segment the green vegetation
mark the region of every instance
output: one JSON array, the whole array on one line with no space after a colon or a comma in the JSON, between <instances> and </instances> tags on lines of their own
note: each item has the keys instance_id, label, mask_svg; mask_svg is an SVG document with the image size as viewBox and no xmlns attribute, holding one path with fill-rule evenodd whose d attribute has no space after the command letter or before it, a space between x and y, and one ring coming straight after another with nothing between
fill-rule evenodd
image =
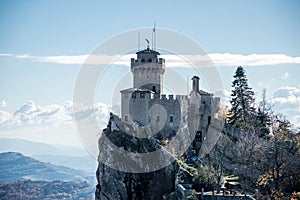
<instances>
[{"instance_id":1,"label":"green vegetation","mask_svg":"<svg viewBox=\"0 0 300 200\"><path fill-rule=\"evenodd\" d=\"M195 168L191 166L189 166L184 162L180 160L177 160L177 164L181 167L192 176L193 176L193 177L198 175L198 170Z\"/></svg>"},{"instance_id":2,"label":"green vegetation","mask_svg":"<svg viewBox=\"0 0 300 200\"><path fill-rule=\"evenodd\" d=\"M230 102L231 104L231 109L229 110L228 117L228 123L244 128L253 120L253 118L255 111L254 104L255 100L254 97L254 93L250 87L248 85L246 76L245 71L241 66L239 66L236 71L234 76L234 80L232 84L233 89L231 94L232 98Z\"/></svg>"},{"instance_id":3,"label":"green vegetation","mask_svg":"<svg viewBox=\"0 0 300 200\"><path fill-rule=\"evenodd\" d=\"M231 108L223 113L228 113L224 130L213 150L206 157L201 159L201 167L197 168L198 172L194 178L194 184L199 192L203 187L206 191L215 189L219 190L223 186L252 194L258 199L285 199L300 198L300 131L296 128L281 114L275 113L272 108L266 97L266 89L262 91L261 100L256 105L254 97L254 92L248 85L245 71L242 67L238 67L235 73L232 85L231 104Z\"/></svg>"},{"instance_id":4,"label":"green vegetation","mask_svg":"<svg viewBox=\"0 0 300 200\"><path fill-rule=\"evenodd\" d=\"M248 85L245 71L242 67L238 67L234 76L231 104L231 108L227 117L228 123L237 127L242 131L236 142L236 146L232 147L234 149L231 153L236 156L232 158L236 169L232 173L239 176L243 189L253 192L257 189L257 195L261 198L266 198L279 199L286 198L300 191L300 132L281 114L276 114L272 111L272 107L268 102L266 98L266 90L264 89L262 93L262 99L256 107L254 100L254 93ZM221 147L220 151L227 151Z\"/></svg>"}]
</instances>

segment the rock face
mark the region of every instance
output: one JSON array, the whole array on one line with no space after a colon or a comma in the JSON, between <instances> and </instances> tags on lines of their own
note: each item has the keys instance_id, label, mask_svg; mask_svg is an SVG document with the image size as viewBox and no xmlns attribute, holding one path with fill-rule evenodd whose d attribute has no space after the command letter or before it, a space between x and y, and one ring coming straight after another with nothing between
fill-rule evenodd
<instances>
[{"instance_id":1,"label":"rock face","mask_svg":"<svg viewBox=\"0 0 300 200\"><path fill-rule=\"evenodd\" d=\"M96 173L97 175L98 184L96 188L95 199L117 199L151 199L156 200L163 199L163 196L173 192L175 190L174 171L175 173L173 166L171 165L160 170L153 172L136 174L123 172L108 167L103 164L100 164Z\"/></svg>"},{"instance_id":2,"label":"rock face","mask_svg":"<svg viewBox=\"0 0 300 200\"><path fill-rule=\"evenodd\" d=\"M142 171L143 167L147 171L153 163L148 163L138 157L132 156L125 159L122 155L114 153L113 145L125 153L128 152L140 154L157 151L162 148L153 137L137 137L128 134L123 131L125 129L129 130L134 128L129 126L125 127L123 126L118 117L111 115L111 117L107 129L104 129L102 135L99 139L99 156L98 160L99 164L96 174L98 183L96 187L95 198L96 200L111 199L115 200L122 199L127 199L131 200L140 199L153 199L157 200L162 199L166 196L175 191L176 164L174 162L160 169L143 173L136 173L128 172L128 169L136 167L137 171ZM135 134L146 135L147 131L143 130Z\"/></svg>"}]
</instances>

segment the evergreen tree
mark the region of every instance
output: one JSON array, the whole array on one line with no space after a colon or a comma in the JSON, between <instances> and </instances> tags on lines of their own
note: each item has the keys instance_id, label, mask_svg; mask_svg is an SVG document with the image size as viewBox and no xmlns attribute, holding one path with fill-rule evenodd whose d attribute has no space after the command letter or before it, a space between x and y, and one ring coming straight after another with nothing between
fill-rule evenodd
<instances>
[{"instance_id":1,"label":"evergreen tree","mask_svg":"<svg viewBox=\"0 0 300 200\"><path fill-rule=\"evenodd\" d=\"M269 127L271 126L272 109L272 107L268 102L266 98L266 89L263 89L262 92L262 99L259 103L257 113L257 126L259 129L259 136L262 137L267 135L270 131Z\"/></svg>"},{"instance_id":2,"label":"evergreen tree","mask_svg":"<svg viewBox=\"0 0 300 200\"><path fill-rule=\"evenodd\" d=\"M231 104L231 109L229 110L227 122L231 124L241 128L245 129L252 123L255 118L255 109L254 105L255 101L254 97L254 93L250 87L248 85L246 76L245 71L241 66L239 66L236 71L234 76L234 79L232 83L232 87L233 87L231 96L232 98L230 102Z\"/></svg>"}]
</instances>

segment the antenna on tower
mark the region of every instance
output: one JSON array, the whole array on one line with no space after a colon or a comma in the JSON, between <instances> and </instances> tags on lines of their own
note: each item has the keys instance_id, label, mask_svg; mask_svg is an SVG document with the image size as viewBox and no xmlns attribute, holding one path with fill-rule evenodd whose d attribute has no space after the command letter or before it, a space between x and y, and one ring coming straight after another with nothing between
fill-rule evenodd
<instances>
[{"instance_id":1,"label":"antenna on tower","mask_svg":"<svg viewBox=\"0 0 300 200\"><path fill-rule=\"evenodd\" d=\"M138 51L140 51L140 31L138 34Z\"/></svg>"},{"instance_id":2,"label":"antenna on tower","mask_svg":"<svg viewBox=\"0 0 300 200\"><path fill-rule=\"evenodd\" d=\"M152 32L152 50L154 50L154 30L153 32L154 28L153 27Z\"/></svg>"},{"instance_id":3,"label":"antenna on tower","mask_svg":"<svg viewBox=\"0 0 300 200\"><path fill-rule=\"evenodd\" d=\"M188 97L189 85L189 77L188 79L189 76L187 74L187 82L186 80L187 86L187 95Z\"/></svg>"},{"instance_id":4,"label":"antenna on tower","mask_svg":"<svg viewBox=\"0 0 300 200\"><path fill-rule=\"evenodd\" d=\"M154 40L153 44L154 48L151 49L155 50L156 48L156 35L155 30L156 32L155 27L156 29L156 24L154 21L153 34L152 33Z\"/></svg>"}]
</instances>

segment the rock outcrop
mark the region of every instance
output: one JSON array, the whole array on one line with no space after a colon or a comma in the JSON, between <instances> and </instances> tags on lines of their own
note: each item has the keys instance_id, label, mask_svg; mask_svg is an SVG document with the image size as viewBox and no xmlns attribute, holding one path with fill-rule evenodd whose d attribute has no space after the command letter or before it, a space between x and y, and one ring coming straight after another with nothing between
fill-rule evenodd
<instances>
[{"instance_id":1,"label":"rock outcrop","mask_svg":"<svg viewBox=\"0 0 300 200\"><path fill-rule=\"evenodd\" d=\"M148 133L146 129L138 130L134 127L128 124L121 123L119 118L111 114L109 123L99 139L99 156L98 160L99 164L96 174L98 183L96 187L95 200L112 199L116 200L121 199L150 199L157 200L162 199L175 191L176 162L170 162L170 164L158 170L152 170L154 166L150 166L158 163L148 162L150 161L137 156L139 154L144 154L162 150L159 155L164 157L166 159L171 159L167 151L163 151L162 147L154 137L135 137L134 134L128 134L128 130L144 136ZM126 157L126 153L131 152L130 156ZM125 155L121 155L123 151ZM117 148L117 153L114 148ZM139 172L141 173L135 173L134 171ZM145 171L145 173L140 172Z\"/></svg>"},{"instance_id":2,"label":"rock outcrop","mask_svg":"<svg viewBox=\"0 0 300 200\"><path fill-rule=\"evenodd\" d=\"M183 125L176 130L164 128L157 134L152 135L150 126L148 127L133 123L125 123L112 113L107 128L103 130L102 134L98 142L99 147L98 168L96 173L98 183L96 189L95 196L96 200L121 199L153 199L157 200L162 199L175 199L194 198L192 193L195 173L192 172L198 169L203 161L199 159L199 155L203 157L211 151L218 140L223 127L222 121L215 119L211 120L210 127L205 141L198 140L197 135L188 134L195 131L188 130L193 126L187 124ZM179 160L184 157L185 163Z\"/></svg>"}]
</instances>

